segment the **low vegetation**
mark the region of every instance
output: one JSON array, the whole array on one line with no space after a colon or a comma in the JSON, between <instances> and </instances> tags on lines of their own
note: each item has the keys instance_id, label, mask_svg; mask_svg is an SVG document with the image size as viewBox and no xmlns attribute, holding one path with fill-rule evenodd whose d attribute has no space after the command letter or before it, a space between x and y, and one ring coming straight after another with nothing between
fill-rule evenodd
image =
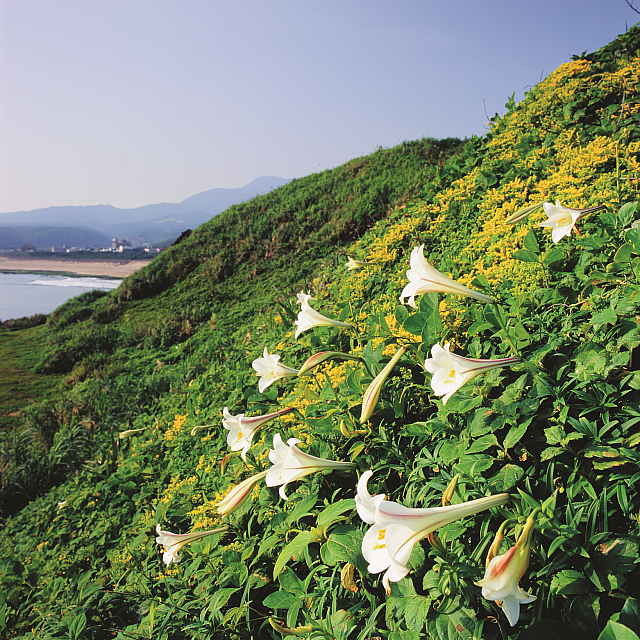
<instances>
[{"instance_id":1,"label":"low vegetation","mask_svg":"<svg viewBox=\"0 0 640 640\"><path fill-rule=\"evenodd\" d=\"M3 432L1 502L6 521L0 533L0 631L11 638L280 638L284 633L315 638L476 640L553 638L618 639L639 637L640 390L638 309L640 297L640 99L640 28L635 28L606 47L562 66L507 110L481 139L409 142L287 185L219 215L130 277L113 293L68 302L40 325L0 335L7 345L23 338L29 346L33 380L61 380L62 389L23 409L19 421ZM328 462L306 460L304 473L292 470L284 499L274 471L281 439L297 438L300 451L348 465L330 471ZM242 457L222 424L224 407L230 415L258 416L289 407L294 410L261 426ZM256 372L266 351L297 370L315 353L333 352L305 376L277 368L278 378L259 392ZM540 203L558 200L575 211L557 210L570 233L554 244ZM441 287L406 288L419 269L420 246ZM178 533L214 531L176 552L157 529ZM301 333L299 310L307 304L346 328L326 321ZM444 505L459 517L438 522L420 509ZM489 495L491 507L477 512L462 505ZM447 359L437 344L458 355L494 363ZM245 491L233 488L264 471ZM363 262L347 272L347 256ZM315 299L295 300L301 290Z\"/></svg>"}]
</instances>

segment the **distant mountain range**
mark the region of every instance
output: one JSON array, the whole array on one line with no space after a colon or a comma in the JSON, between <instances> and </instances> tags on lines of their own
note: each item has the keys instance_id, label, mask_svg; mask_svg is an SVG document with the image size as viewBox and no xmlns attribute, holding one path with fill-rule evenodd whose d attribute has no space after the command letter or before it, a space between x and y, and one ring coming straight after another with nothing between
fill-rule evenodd
<instances>
[{"instance_id":1,"label":"distant mountain range","mask_svg":"<svg viewBox=\"0 0 640 640\"><path fill-rule=\"evenodd\" d=\"M162 203L127 209L121 209L108 205L80 206L60 206L41 209L0 214L0 249L18 248L26 242L40 248L62 247L110 246L112 238L127 239L134 245L146 243L170 242L188 228L193 229L217 215L229 207L270 191L287 183L288 179L271 176L256 179L242 187L234 189L217 188L194 195L178 203Z\"/></svg>"}]
</instances>

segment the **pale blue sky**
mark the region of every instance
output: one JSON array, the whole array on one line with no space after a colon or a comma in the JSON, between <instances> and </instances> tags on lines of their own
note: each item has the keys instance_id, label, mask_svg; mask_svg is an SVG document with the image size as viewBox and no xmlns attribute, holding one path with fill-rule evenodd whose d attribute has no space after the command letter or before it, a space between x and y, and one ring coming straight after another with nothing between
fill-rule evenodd
<instances>
[{"instance_id":1,"label":"pale blue sky","mask_svg":"<svg viewBox=\"0 0 640 640\"><path fill-rule=\"evenodd\" d=\"M207 189L240 187L261 176L299 177L334 166L382 147L417 138L482 135L486 130L486 114L503 113L507 98L515 90L516 98L576 53L597 50L640 19L623 0L322 0L226 1L206 0L0 0L0 212L27 210L49 206L107 204L125 208L160 202L176 202Z\"/></svg>"}]
</instances>

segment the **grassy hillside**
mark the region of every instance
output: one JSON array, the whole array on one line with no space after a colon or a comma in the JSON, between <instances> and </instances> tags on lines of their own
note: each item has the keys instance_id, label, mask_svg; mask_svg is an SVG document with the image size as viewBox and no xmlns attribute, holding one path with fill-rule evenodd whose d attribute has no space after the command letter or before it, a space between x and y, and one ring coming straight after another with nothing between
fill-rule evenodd
<instances>
[{"instance_id":1,"label":"grassy hillside","mask_svg":"<svg viewBox=\"0 0 640 640\"><path fill-rule=\"evenodd\" d=\"M409 142L293 183L223 213L128 279L112 294L70 301L27 335L41 357L32 367L40 378L64 376L64 392L24 412L22 426L4 434L2 504L9 516L0 534L0 627L8 638L279 638L284 633L319 638L459 639L486 638L631 638L640 633L638 580L640 421L638 366L640 278L639 150L640 27L599 51L565 64L495 120L483 139ZM286 489L287 500L258 477L238 509L225 514L220 501L234 499L237 484L271 468L279 435L297 438L303 452L352 465L329 472L326 464L306 459ZM225 406L231 414L262 415L290 406L295 410L260 427L244 459L229 448L222 417ZM314 353L337 352L305 376L284 376L259 393L253 364L266 350L297 369ZM459 285L430 274L441 286L417 290L415 310L398 299L418 266L414 248L423 245L428 262ZM559 210L558 222L568 215L570 234L553 244L541 207L514 217L523 207L557 200L577 210L603 205L587 215ZM225 529L195 540L181 550L181 561L164 565L155 527L178 533ZM319 326L295 335L299 290L313 293L312 308L351 327ZM478 359L502 359L496 367L437 354L445 342L456 354ZM459 505L488 496L492 507L474 514ZM447 503L456 517L413 510ZM358 478L371 469L368 492L389 498L368 498ZM366 263L347 272L347 255ZM465 297L461 283L476 292Z\"/></svg>"}]
</instances>

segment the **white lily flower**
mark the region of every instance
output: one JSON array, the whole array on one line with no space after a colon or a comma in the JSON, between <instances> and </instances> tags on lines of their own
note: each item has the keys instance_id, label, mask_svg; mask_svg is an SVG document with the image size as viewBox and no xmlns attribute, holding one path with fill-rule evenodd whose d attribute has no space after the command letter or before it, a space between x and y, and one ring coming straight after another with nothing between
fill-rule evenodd
<instances>
[{"instance_id":1,"label":"white lily flower","mask_svg":"<svg viewBox=\"0 0 640 640\"><path fill-rule=\"evenodd\" d=\"M424 365L426 371L432 374L431 387L436 396L444 395L443 404L447 402L453 394L465 384L477 376L493 369L512 365L521 361L521 357L517 356L499 359L475 359L462 357L450 352L448 342L443 348L437 342L431 349L431 358L426 359Z\"/></svg>"},{"instance_id":2,"label":"white lily flower","mask_svg":"<svg viewBox=\"0 0 640 640\"><path fill-rule=\"evenodd\" d=\"M368 569L372 574L384 571L383 582L386 592L390 593L390 582L397 582L408 574L409 569L406 565L413 549L414 544L436 530L454 521L506 503L511 498L505 493L486 497L459 504L425 509L409 508L391 501L380 500L380 496L370 496L366 488L369 475L358 483L357 504L365 505L362 510L367 517L364 522L370 523L372 507L376 507L373 512L374 523L364 536L362 544L362 553L369 564ZM362 516L360 508L357 512Z\"/></svg>"},{"instance_id":3,"label":"white lily flower","mask_svg":"<svg viewBox=\"0 0 640 640\"><path fill-rule=\"evenodd\" d=\"M474 298L482 302L491 303L496 302L493 298L469 288L452 280L437 270L427 262L423 254L424 244L419 247L415 247L412 251L410 259L410 270L406 271L409 282L404 288L400 296L400 303L404 305L404 299L408 298L408 305L416 309L415 296L429 292L439 292L455 294Z\"/></svg>"},{"instance_id":4,"label":"white lily flower","mask_svg":"<svg viewBox=\"0 0 640 640\"><path fill-rule=\"evenodd\" d=\"M367 470L362 475L357 485L357 493L355 498L356 508L359 516L364 522L371 525L375 523L375 513L378 506L385 498L385 494L380 494L372 496L368 493L367 486L368 480L373 474L372 470Z\"/></svg>"},{"instance_id":5,"label":"white lily flower","mask_svg":"<svg viewBox=\"0 0 640 640\"><path fill-rule=\"evenodd\" d=\"M309 304L309 300L313 300L310 294L301 293L297 294L298 301L301 305L301 310L298 315L297 319L294 323L297 327L295 334L295 339L303 332L314 327L320 326L350 327L353 325L346 323L331 319L321 314L312 308Z\"/></svg>"},{"instance_id":6,"label":"white lily flower","mask_svg":"<svg viewBox=\"0 0 640 640\"><path fill-rule=\"evenodd\" d=\"M482 587L482 595L486 600L496 601L503 611L512 627L519 621L520 604L526 604L534 601L537 597L526 592L519 586L519 582L528 568L531 539L535 523L534 517L529 517L521 534L515 545L504 554L496 555L502 536L500 530L490 549L487 559L487 564L484 578L475 584Z\"/></svg>"},{"instance_id":7,"label":"white lily flower","mask_svg":"<svg viewBox=\"0 0 640 640\"><path fill-rule=\"evenodd\" d=\"M294 408L287 408L261 416L256 416L247 418L243 414L231 415L226 406L223 410L223 424L224 428L230 430L227 438L227 442L232 451L241 451L241 458L246 461L246 454L250 448L252 439L255 434L261 426L276 418L287 414L294 410Z\"/></svg>"},{"instance_id":8,"label":"white lily flower","mask_svg":"<svg viewBox=\"0 0 640 640\"><path fill-rule=\"evenodd\" d=\"M228 530L228 526L224 526L217 529L200 532L194 532L186 534L177 534L162 530L160 524L157 524L156 529L158 536L156 539L156 543L165 547L163 555L163 562L168 566L172 561L178 563L181 559L179 552L183 546L201 538Z\"/></svg>"},{"instance_id":9,"label":"white lily flower","mask_svg":"<svg viewBox=\"0 0 640 640\"><path fill-rule=\"evenodd\" d=\"M302 441L295 438L290 438L285 446L279 433L274 435L273 442L274 447L269 453L269 458L273 465L268 471L266 478L266 486L280 486L279 493L284 500L288 499L285 492L287 484L319 471L328 470L348 470L356 468L356 464L328 460L303 453L296 445Z\"/></svg>"},{"instance_id":10,"label":"white lily flower","mask_svg":"<svg viewBox=\"0 0 640 640\"><path fill-rule=\"evenodd\" d=\"M258 385L260 393L277 380L289 376L298 376L298 370L279 363L280 355L274 354L269 354L265 346L263 356L264 357L255 359L252 363L252 366L260 378Z\"/></svg>"},{"instance_id":11,"label":"white lily flower","mask_svg":"<svg viewBox=\"0 0 640 640\"><path fill-rule=\"evenodd\" d=\"M246 479L231 489L227 495L217 504L217 513L223 516L229 515L235 511L246 501L254 487L268 474L266 470Z\"/></svg>"},{"instance_id":12,"label":"white lily flower","mask_svg":"<svg viewBox=\"0 0 640 640\"><path fill-rule=\"evenodd\" d=\"M348 271L358 270L359 269L368 266L368 263L363 261L355 260L350 257L349 256L348 261L345 265Z\"/></svg>"},{"instance_id":13,"label":"white lily flower","mask_svg":"<svg viewBox=\"0 0 640 640\"><path fill-rule=\"evenodd\" d=\"M548 218L546 221L539 223L539 226L552 228L552 240L556 245L564 236L570 236L572 230L579 219L588 213L599 210L604 208L604 205L582 209L573 209L562 206L558 199L555 205L548 202L543 203L543 209Z\"/></svg>"}]
</instances>

